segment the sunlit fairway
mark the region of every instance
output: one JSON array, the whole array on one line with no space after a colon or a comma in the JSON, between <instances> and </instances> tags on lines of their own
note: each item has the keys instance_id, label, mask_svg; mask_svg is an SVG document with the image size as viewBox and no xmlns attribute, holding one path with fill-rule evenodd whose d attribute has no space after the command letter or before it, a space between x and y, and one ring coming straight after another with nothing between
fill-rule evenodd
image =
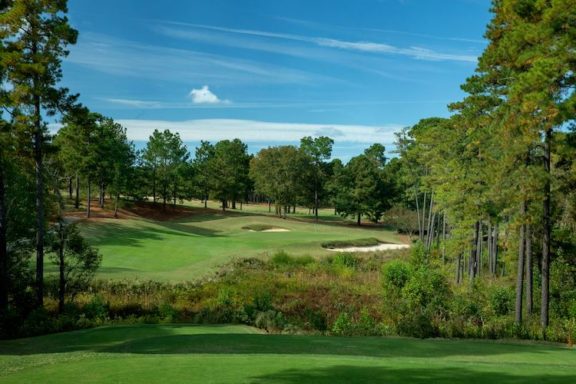
<instances>
[{"instance_id":1,"label":"sunlit fairway","mask_svg":"<svg viewBox=\"0 0 576 384\"><path fill-rule=\"evenodd\" d=\"M309 221L285 219L245 211L223 214L217 211L208 212L197 210L187 217L168 221L156 221L139 218L109 219L105 218L95 219L81 225L82 230L89 242L98 248L104 257L97 278L137 278L142 280L179 281L189 280L202 276L234 258L257 257L268 257L278 251L283 250L291 254L318 256L331 254L320 246L322 242L337 240L350 240L373 237L382 241L396 243L400 242L393 232L378 228L357 228L353 226L332 225L325 222L319 224ZM263 225L288 229L279 233L250 231L242 228L251 225Z\"/></svg>"},{"instance_id":2,"label":"sunlit fairway","mask_svg":"<svg viewBox=\"0 0 576 384\"><path fill-rule=\"evenodd\" d=\"M122 383L275 383L279 384L388 383L496 383L500 384L523 383L538 383L571 384L576 382L575 351L559 346L536 344L513 344L485 341L420 340L396 338L355 337L351 338L283 335L265 335L249 327L231 326L142 325L136 326L110 327L18 340L0 342L0 380L3 384L16 383Z\"/></svg>"}]
</instances>

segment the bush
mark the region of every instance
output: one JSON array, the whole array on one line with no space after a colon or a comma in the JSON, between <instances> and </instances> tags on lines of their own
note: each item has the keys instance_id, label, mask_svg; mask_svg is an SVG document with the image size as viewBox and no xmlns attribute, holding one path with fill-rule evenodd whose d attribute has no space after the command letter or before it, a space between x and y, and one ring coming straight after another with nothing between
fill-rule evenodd
<instances>
[{"instance_id":1,"label":"bush","mask_svg":"<svg viewBox=\"0 0 576 384\"><path fill-rule=\"evenodd\" d=\"M350 336L355 334L355 328L350 315L346 312L341 312L338 316L334 322L331 329L332 333L336 335L343 336Z\"/></svg>"},{"instance_id":2,"label":"bush","mask_svg":"<svg viewBox=\"0 0 576 384\"><path fill-rule=\"evenodd\" d=\"M504 287L497 287L491 291L489 298L491 308L497 316L504 316L509 314L513 311L514 305L515 293L510 288Z\"/></svg>"},{"instance_id":3,"label":"bush","mask_svg":"<svg viewBox=\"0 0 576 384\"><path fill-rule=\"evenodd\" d=\"M347 240L343 240L341 241L337 240L325 242L321 244L322 247L328 249L342 248L357 247L363 247L374 246L378 245L382 243L381 241L375 238L363 238L365 239Z\"/></svg>"},{"instance_id":4,"label":"bush","mask_svg":"<svg viewBox=\"0 0 576 384\"><path fill-rule=\"evenodd\" d=\"M310 256L305 256L295 257L290 255L284 251L280 251L273 255L270 261L274 266L279 267L290 267L305 266L314 262L314 258Z\"/></svg>"},{"instance_id":5,"label":"bush","mask_svg":"<svg viewBox=\"0 0 576 384\"><path fill-rule=\"evenodd\" d=\"M257 313L255 320L255 326L259 328L264 329L270 332L281 331L287 326L287 322L283 314L274 310L267 310L269 311L261 312Z\"/></svg>"},{"instance_id":6,"label":"bush","mask_svg":"<svg viewBox=\"0 0 576 384\"><path fill-rule=\"evenodd\" d=\"M356 269L359 263L359 259L353 254L349 253L340 253L331 258L331 262L334 266L339 267L343 267L352 269Z\"/></svg>"}]
</instances>

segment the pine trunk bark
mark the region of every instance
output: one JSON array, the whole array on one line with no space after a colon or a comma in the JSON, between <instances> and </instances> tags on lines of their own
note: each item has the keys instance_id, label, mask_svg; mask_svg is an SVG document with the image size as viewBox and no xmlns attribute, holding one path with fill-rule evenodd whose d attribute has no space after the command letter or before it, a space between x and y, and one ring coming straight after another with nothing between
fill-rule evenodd
<instances>
[{"instance_id":1,"label":"pine trunk bark","mask_svg":"<svg viewBox=\"0 0 576 384\"><path fill-rule=\"evenodd\" d=\"M115 197L114 217L114 218L118 218L119 200L120 193L119 195L118 191Z\"/></svg>"},{"instance_id":2,"label":"pine trunk bark","mask_svg":"<svg viewBox=\"0 0 576 384\"><path fill-rule=\"evenodd\" d=\"M104 208L105 200L105 188L104 183L102 179L100 179L99 184L99 206L102 210Z\"/></svg>"},{"instance_id":3,"label":"pine trunk bark","mask_svg":"<svg viewBox=\"0 0 576 384\"><path fill-rule=\"evenodd\" d=\"M496 277L498 273L497 269L498 265L498 251L499 229L499 225L497 222L494 229L493 244L493 273Z\"/></svg>"},{"instance_id":4,"label":"pine trunk bark","mask_svg":"<svg viewBox=\"0 0 576 384\"><path fill-rule=\"evenodd\" d=\"M9 264L8 260L7 243L7 222L6 191L6 185L3 165L0 164L0 314L5 313L8 307L8 301L9 279L8 268Z\"/></svg>"},{"instance_id":5,"label":"pine trunk bark","mask_svg":"<svg viewBox=\"0 0 576 384\"><path fill-rule=\"evenodd\" d=\"M444 265L446 262L446 214L447 213L443 212L443 219L442 238L442 261Z\"/></svg>"},{"instance_id":6,"label":"pine trunk bark","mask_svg":"<svg viewBox=\"0 0 576 384\"><path fill-rule=\"evenodd\" d=\"M526 278L525 276L526 284L526 311L529 316L533 313L533 277L532 244L532 239L531 228L530 224L526 224L525 242L526 264Z\"/></svg>"},{"instance_id":7,"label":"pine trunk bark","mask_svg":"<svg viewBox=\"0 0 576 384\"><path fill-rule=\"evenodd\" d=\"M86 212L87 218L90 218L91 216L91 182L90 177L88 177L87 182L87 208Z\"/></svg>"},{"instance_id":8,"label":"pine trunk bark","mask_svg":"<svg viewBox=\"0 0 576 384\"><path fill-rule=\"evenodd\" d=\"M420 240L422 241L423 237L423 231L421 219L421 211L420 211L418 195L416 193L416 198L415 198L417 214L418 230L418 235Z\"/></svg>"},{"instance_id":9,"label":"pine trunk bark","mask_svg":"<svg viewBox=\"0 0 576 384\"><path fill-rule=\"evenodd\" d=\"M518 326L522 324L522 310L524 281L525 251L525 237L526 227L524 223L520 227L519 239L518 254L517 272L516 291L515 314L515 322ZM522 220L526 219L525 218L526 208L526 202L524 201L521 206L520 213Z\"/></svg>"},{"instance_id":10,"label":"pine trunk bark","mask_svg":"<svg viewBox=\"0 0 576 384\"><path fill-rule=\"evenodd\" d=\"M65 242L63 237L64 235L62 226L60 227L61 235L58 255L59 263L59 279L58 302L58 313L60 314L64 313L65 299L65 269L64 250Z\"/></svg>"},{"instance_id":11,"label":"pine trunk bark","mask_svg":"<svg viewBox=\"0 0 576 384\"><path fill-rule=\"evenodd\" d=\"M36 298L38 307L43 307L44 300L44 283L43 279L44 265L44 239L45 235L44 220L45 219L43 165L43 150L42 152L43 136L41 118L40 96L34 96L34 155L35 169L36 199L35 203L36 209L36 285ZM37 79L35 79L34 89L37 89Z\"/></svg>"},{"instance_id":12,"label":"pine trunk bark","mask_svg":"<svg viewBox=\"0 0 576 384\"><path fill-rule=\"evenodd\" d=\"M476 275L480 277L482 270L482 258L483 246L482 248L483 242L483 225L482 221L479 221L478 224L477 248L476 257Z\"/></svg>"},{"instance_id":13,"label":"pine trunk bark","mask_svg":"<svg viewBox=\"0 0 576 384\"><path fill-rule=\"evenodd\" d=\"M422 230L421 239L422 243L424 243L426 228L426 206L427 200L426 202L427 194L428 193L424 192L423 200L422 215Z\"/></svg>"},{"instance_id":14,"label":"pine trunk bark","mask_svg":"<svg viewBox=\"0 0 576 384\"><path fill-rule=\"evenodd\" d=\"M80 205L80 177L77 171L76 176L76 181L75 185L76 189L75 194L75 208L78 209L79 209Z\"/></svg>"},{"instance_id":15,"label":"pine trunk bark","mask_svg":"<svg viewBox=\"0 0 576 384\"><path fill-rule=\"evenodd\" d=\"M316 185L315 188L314 202L315 220L317 224L319 220L318 209L319 205L318 196L318 189Z\"/></svg>"},{"instance_id":16,"label":"pine trunk bark","mask_svg":"<svg viewBox=\"0 0 576 384\"><path fill-rule=\"evenodd\" d=\"M476 269L477 271L476 263L478 250L477 245L478 245L479 227L479 223L478 220L475 224L474 229L474 237L472 243L472 248L469 259L469 275L471 280L473 280L476 276Z\"/></svg>"},{"instance_id":17,"label":"pine trunk bark","mask_svg":"<svg viewBox=\"0 0 576 384\"><path fill-rule=\"evenodd\" d=\"M68 187L69 199L72 200L73 198L73 178L74 177L70 176L68 178Z\"/></svg>"},{"instance_id":18,"label":"pine trunk bark","mask_svg":"<svg viewBox=\"0 0 576 384\"><path fill-rule=\"evenodd\" d=\"M545 134L544 149L544 169L547 175L547 178L544 185L544 196L542 218L543 225L542 256L542 268L541 273L542 277L541 300L541 325L544 337L546 337L546 332L549 322L549 277L551 254L551 231L552 227L551 216L551 186L550 182L551 160L551 150L552 130L548 129Z\"/></svg>"}]
</instances>

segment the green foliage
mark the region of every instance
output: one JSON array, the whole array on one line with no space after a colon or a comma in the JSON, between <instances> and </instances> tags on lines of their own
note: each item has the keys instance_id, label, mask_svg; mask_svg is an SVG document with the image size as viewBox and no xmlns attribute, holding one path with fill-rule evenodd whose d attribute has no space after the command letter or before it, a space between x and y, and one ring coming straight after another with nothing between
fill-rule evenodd
<instances>
[{"instance_id":1,"label":"green foliage","mask_svg":"<svg viewBox=\"0 0 576 384\"><path fill-rule=\"evenodd\" d=\"M143 160L150 171L152 185L151 185L153 197L160 196L163 200L164 205L171 200L175 203L177 199L182 199L186 193L183 190L184 184L184 178L188 169L188 163L189 153L178 133L173 133L168 130L162 131L154 130L142 155Z\"/></svg>"},{"instance_id":2,"label":"green foliage","mask_svg":"<svg viewBox=\"0 0 576 384\"><path fill-rule=\"evenodd\" d=\"M510 288L502 287L497 287L491 291L490 298L490 304L492 309L497 316L502 316L509 315L513 311L514 307L514 292Z\"/></svg>"},{"instance_id":3,"label":"green foliage","mask_svg":"<svg viewBox=\"0 0 576 384\"><path fill-rule=\"evenodd\" d=\"M353 269L357 268L359 264L359 260L354 254L350 253L340 253L330 258L330 261L333 266Z\"/></svg>"},{"instance_id":4,"label":"green foliage","mask_svg":"<svg viewBox=\"0 0 576 384\"><path fill-rule=\"evenodd\" d=\"M270 260L271 264L278 267L290 267L305 266L314 262L314 258L310 256L292 256L284 251L280 251L275 253Z\"/></svg>"},{"instance_id":5,"label":"green foliage","mask_svg":"<svg viewBox=\"0 0 576 384\"><path fill-rule=\"evenodd\" d=\"M331 249L337 248L360 247L374 246L378 245L382 243L379 239L373 238L362 238L364 239L346 240L337 240L324 242L320 245L324 248Z\"/></svg>"}]
</instances>

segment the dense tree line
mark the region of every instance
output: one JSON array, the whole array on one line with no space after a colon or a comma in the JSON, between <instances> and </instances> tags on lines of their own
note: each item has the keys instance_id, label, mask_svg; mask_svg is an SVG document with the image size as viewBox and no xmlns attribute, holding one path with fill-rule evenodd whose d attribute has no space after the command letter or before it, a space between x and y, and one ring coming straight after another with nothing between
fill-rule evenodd
<instances>
[{"instance_id":1,"label":"dense tree line","mask_svg":"<svg viewBox=\"0 0 576 384\"><path fill-rule=\"evenodd\" d=\"M575 271L576 261L574 253L576 216L574 212L574 159L575 84L576 9L572 1L497 0L493 2L493 18L485 34L490 43L480 58L476 72L462 87L467 94L464 99L451 105L454 114L448 119L426 119L396 135L406 204L417 211L420 239L430 255L434 238L448 239L437 250L446 258L445 246L449 247L449 254L445 262L453 268L457 282L462 283L466 274L471 282L485 274L495 278L516 275L515 321L519 327L538 310L544 336L549 323L551 307L555 319L568 318L576 313L576 286L573 278L565 278Z\"/></svg>"}]
</instances>

